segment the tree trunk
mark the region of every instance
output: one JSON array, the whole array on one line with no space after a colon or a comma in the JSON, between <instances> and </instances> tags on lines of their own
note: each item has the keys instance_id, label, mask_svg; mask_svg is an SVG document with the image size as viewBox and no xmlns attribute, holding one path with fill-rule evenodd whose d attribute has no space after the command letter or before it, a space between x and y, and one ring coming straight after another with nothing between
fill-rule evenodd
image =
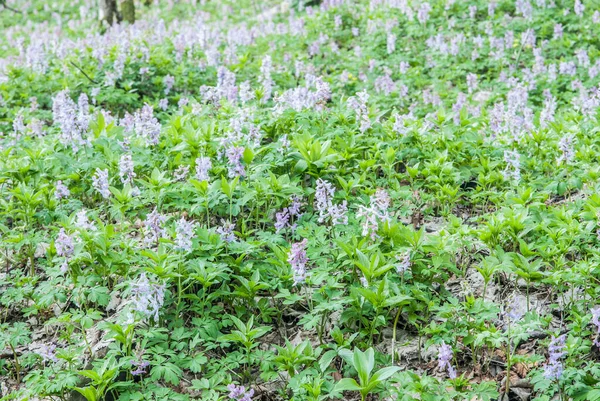
<instances>
[{"instance_id":1,"label":"tree trunk","mask_svg":"<svg viewBox=\"0 0 600 401\"><path fill-rule=\"evenodd\" d=\"M99 0L99 19L101 23L106 22L110 27L114 23L117 12L116 0Z\"/></svg>"},{"instance_id":2,"label":"tree trunk","mask_svg":"<svg viewBox=\"0 0 600 401\"><path fill-rule=\"evenodd\" d=\"M134 0L121 0L120 6L121 10L122 19L132 24L135 22L135 7Z\"/></svg>"}]
</instances>

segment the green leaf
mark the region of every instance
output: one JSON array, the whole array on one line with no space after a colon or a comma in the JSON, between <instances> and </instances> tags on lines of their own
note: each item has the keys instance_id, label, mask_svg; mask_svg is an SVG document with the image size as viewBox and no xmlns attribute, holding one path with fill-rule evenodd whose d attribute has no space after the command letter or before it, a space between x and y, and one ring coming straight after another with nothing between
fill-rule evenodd
<instances>
[{"instance_id":1,"label":"green leaf","mask_svg":"<svg viewBox=\"0 0 600 401\"><path fill-rule=\"evenodd\" d=\"M379 383L384 381L400 370L400 367L396 366L391 366L389 367L383 368L377 371L371 378L371 383L375 382Z\"/></svg>"},{"instance_id":2,"label":"green leaf","mask_svg":"<svg viewBox=\"0 0 600 401\"><path fill-rule=\"evenodd\" d=\"M181 374L182 376L182 370L177 366L172 363L163 362L159 365L152 368L151 374L151 378L154 380L164 379L165 382L175 385L179 385Z\"/></svg>"},{"instance_id":3,"label":"green leaf","mask_svg":"<svg viewBox=\"0 0 600 401\"><path fill-rule=\"evenodd\" d=\"M95 371L93 370L83 370L78 372L79 375L86 377L90 379L94 382L99 384L102 380L102 376Z\"/></svg>"},{"instance_id":4,"label":"green leaf","mask_svg":"<svg viewBox=\"0 0 600 401\"><path fill-rule=\"evenodd\" d=\"M345 378L336 383L336 384L334 388L334 392L349 391L359 391L362 389L361 388L355 380L351 378Z\"/></svg>"},{"instance_id":5,"label":"green leaf","mask_svg":"<svg viewBox=\"0 0 600 401\"><path fill-rule=\"evenodd\" d=\"M331 363L336 356L337 354L335 350L330 350L324 353L319 361L319 366L321 371L324 372L328 369L331 364Z\"/></svg>"},{"instance_id":6,"label":"green leaf","mask_svg":"<svg viewBox=\"0 0 600 401\"><path fill-rule=\"evenodd\" d=\"M254 152L249 148L245 148L244 152L242 157L245 163L248 165L251 163L254 158Z\"/></svg>"},{"instance_id":7,"label":"green leaf","mask_svg":"<svg viewBox=\"0 0 600 401\"><path fill-rule=\"evenodd\" d=\"M405 295L397 295L399 296L394 296L390 298L388 298L384 301L384 305L385 307L389 307L403 305L408 304L412 299L413 301L413 297Z\"/></svg>"},{"instance_id":8,"label":"green leaf","mask_svg":"<svg viewBox=\"0 0 600 401\"><path fill-rule=\"evenodd\" d=\"M78 392L84 397L85 397L87 401L96 401L98 400L98 396L97 391L93 386L88 386L90 387L80 388L82 387L77 387L71 388L74 390Z\"/></svg>"},{"instance_id":9,"label":"green leaf","mask_svg":"<svg viewBox=\"0 0 600 401\"><path fill-rule=\"evenodd\" d=\"M202 368L206 363L208 360L206 356L204 354L200 353L200 354L195 355L190 361L188 366L191 372L196 373L197 373L201 372Z\"/></svg>"},{"instance_id":10,"label":"green leaf","mask_svg":"<svg viewBox=\"0 0 600 401\"><path fill-rule=\"evenodd\" d=\"M374 352L372 348L370 348L366 351L364 353L355 347L353 359L353 364L358 373L361 385L365 386L369 382L369 378L374 366Z\"/></svg>"}]
</instances>

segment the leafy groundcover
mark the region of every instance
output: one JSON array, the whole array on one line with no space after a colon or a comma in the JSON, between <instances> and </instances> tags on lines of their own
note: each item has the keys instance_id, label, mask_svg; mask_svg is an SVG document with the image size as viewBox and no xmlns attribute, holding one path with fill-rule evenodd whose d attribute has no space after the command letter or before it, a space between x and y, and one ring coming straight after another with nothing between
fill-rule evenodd
<instances>
[{"instance_id":1,"label":"leafy groundcover","mask_svg":"<svg viewBox=\"0 0 600 401\"><path fill-rule=\"evenodd\" d=\"M428 0L218 1L138 2L136 23L100 27L96 1L36 1L1 1L0 54L0 400L235 400L440 400L600 400L600 252L600 123L600 6L597 1L579 0Z\"/></svg>"}]
</instances>

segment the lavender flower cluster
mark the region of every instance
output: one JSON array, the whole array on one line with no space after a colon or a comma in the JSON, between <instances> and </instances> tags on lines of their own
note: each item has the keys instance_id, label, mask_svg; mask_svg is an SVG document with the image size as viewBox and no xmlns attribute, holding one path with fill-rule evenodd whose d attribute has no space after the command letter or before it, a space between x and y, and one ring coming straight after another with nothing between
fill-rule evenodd
<instances>
[{"instance_id":1,"label":"lavender flower cluster","mask_svg":"<svg viewBox=\"0 0 600 401\"><path fill-rule=\"evenodd\" d=\"M292 244L291 248L288 254L288 263L290 263L293 274L294 280L294 286L304 282L306 278L308 258L306 253L306 249L308 242L307 238L302 240L302 241Z\"/></svg>"},{"instance_id":2,"label":"lavender flower cluster","mask_svg":"<svg viewBox=\"0 0 600 401\"><path fill-rule=\"evenodd\" d=\"M340 224L344 225L348 223L347 210L347 201L343 200L341 204L335 205L333 204L333 200L335 192L333 185L327 181L319 178L316 183L314 206L319 215L318 222L321 223L330 221L332 225Z\"/></svg>"},{"instance_id":3,"label":"lavender flower cluster","mask_svg":"<svg viewBox=\"0 0 600 401\"><path fill-rule=\"evenodd\" d=\"M75 245L74 238L66 233L65 229L61 228L57 237L55 241L55 245L56 253L59 257L63 257L64 259L60 269L62 273L66 272L68 268L68 264L75 251Z\"/></svg>"},{"instance_id":4,"label":"lavender flower cluster","mask_svg":"<svg viewBox=\"0 0 600 401\"><path fill-rule=\"evenodd\" d=\"M72 148L73 152L77 153L80 148L89 144L89 140L87 137L87 133L89 126L89 108L87 96L83 93L80 95L77 105L71 98L68 89L59 92L54 98L52 109L54 123L60 127L59 139L63 146Z\"/></svg>"},{"instance_id":5,"label":"lavender flower cluster","mask_svg":"<svg viewBox=\"0 0 600 401\"><path fill-rule=\"evenodd\" d=\"M553 337L548 347L549 359L547 364L544 369L544 375L547 379L552 380L557 380L561 378L563 372L563 368L562 359L566 354L565 350L566 344L566 334L561 335Z\"/></svg>"},{"instance_id":6,"label":"lavender flower cluster","mask_svg":"<svg viewBox=\"0 0 600 401\"><path fill-rule=\"evenodd\" d=\"M254 394L254 389L246 390L245 386L238 386L232 383L226 387L230 391L228 396L230 400L235 401L252 401L252 397Z\"/></svg>"},{"instance_id":7,"label":"lavender flower cluster","mask_svg":"<svg viewBox=\"0 0 600 401\"><path fill-rule=\"evenodd\" d=\"M160 238L166 238L166 231L163 225L167 218L167 217L159 213L156 208L152 212L148 214L144 223L144 243L147 247L156 246Z\"/></svg>"},{"instance_id":8,"label":"lavender flower cluster","mask_svg":"<svg viewBox=\"0 0 600 401\"><path fill-rule=\"evenodd\" d=\"M142 273L136 282L131 283L132 307L133 311L138 313L144 320L152 318L155 322L159 322L159 314L164 302L166 286L163 284L154 283L150 282L145 273ZM130 316L129 320L132 321L134 317Z\"/></svg>"},{"instance_id":9,"label":"lavender flower cluster","mask_svg":"<svg viewBox=\"0 0 600 401\"><path fill-rule=\"evenodd\" d=\"M297 222L303 214L300 211L300 209L303 204L300 196L295 195L291 197L292 202L291 205L281 211L276 213L276 220L275 224L276 232L278 233L287 227L288 227L294 232L297 226Z\"/></svg>"},{"instance_id":10,"label":"lavender flower cluster","mask_svg":"<svg viewBox=\"0 0 600 401\"><path fill-rule=\"evenodd\" d=\"M382 189L377 189L376 193L370 197L370 203L369 207L360 206L357 216L364 219L364 222L362 226L362 236L369 236L373 241L378 237L377 233L379 222L390 222L391 219L388 212L391 200L387 192Z\"/></svg>"},{"instance_id":11,"label":"lavender flower cluster","mask_svg":"<svg viewBox=\"0 0 600 401\"><path fill-rule=\"evenodd\" d=\"M221 219L221 225L216 228L216 233L220 235L221 240L227 243L236 242L236 237L234 231L236 225L232 222Z\"/></svg>"},{"instance_id":12,"label":"lavender flower cluster","mask_svg":"<svg viewBox=\"0 0 600 401\"><path fill-rule=\"evenodd\" d=\"M176 235L175 242L176 248L189 252L192 250L192 246L194 235L195 223L187 221L182 217L176 224Z\"/></svg>"},{"instance_id":13,"label":"lavender flower cluster","mask_svg":"<svg viewBox=\"0 0 600 401\"><path fill-rule=\"evenodd\" d=\"M456 371L451 363L453 358L453 352L451 347L443 342L442 343L439 349L438 358L438 368L441 370L447 370L448 375L451 379L455 379L457 376Z\"/></svg>"}]
</instances>

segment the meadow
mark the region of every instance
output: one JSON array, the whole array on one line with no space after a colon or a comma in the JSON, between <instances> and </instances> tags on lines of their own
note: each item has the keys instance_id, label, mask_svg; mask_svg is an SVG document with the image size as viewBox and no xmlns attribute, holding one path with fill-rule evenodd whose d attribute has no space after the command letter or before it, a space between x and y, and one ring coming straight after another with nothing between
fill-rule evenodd
<instances>
[{"instance_id":1,"label":"meadow","mask_svg":"<svg viewBox=\"0 0 600 401\"><path fill-rule=\"evenodd\" d=\"M136 22L99 23L96 0L0 0L0 401L188 401L317 401L334 400L377 401L600 401L600 145L600 3L596 0L286 0L227 0L135 1Z\"/></svg>"}]
</instances>

